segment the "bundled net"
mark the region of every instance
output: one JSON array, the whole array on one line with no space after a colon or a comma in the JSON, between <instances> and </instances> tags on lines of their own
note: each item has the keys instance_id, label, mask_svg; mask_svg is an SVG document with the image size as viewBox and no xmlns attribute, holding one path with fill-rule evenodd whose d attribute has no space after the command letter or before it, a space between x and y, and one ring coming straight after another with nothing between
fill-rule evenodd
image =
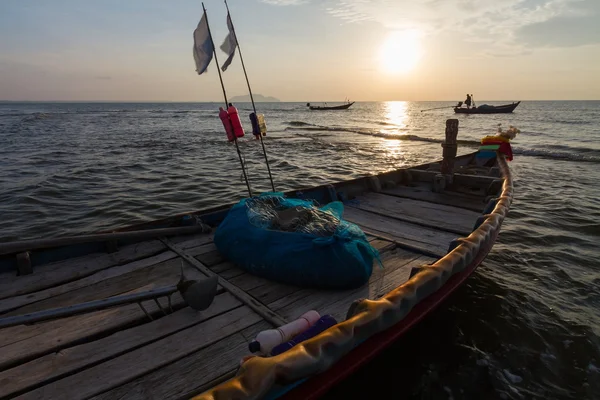
<instances>
[{"instance_id":1,"label":"bundled net","mask_svg":"<svg viewBox=\"0 0 600 400\"><path fill-rule=\"evenodd\" d=\"M309 234L321 237L332 236L338 228L341 222L339 218L330 211L307 205L306 201L300 201L284 198L280 196L263 196L246 200L247 215L250 223L255 226L264 229L288 232L296 232Z\"/></svg>"},{"instance_id":2,"label":"bundled net","mask_svg":"<svg viewBox=\"0 0 600 400\"><path fill-rule=\"evenodd\" d=\"M319 208L313 201L294 198L287 198L281 193L264 193L257 197L243 199L231 208L215 232L214 242L221 254L230 261L250 273L279 282L299 286L329 289L344 289L355 288L365 284L371 275L373 260L378 258L378 252L369 243L364 233L358 226L343 219L344 205L337 200Z\"/></svg>"}]
</instances>

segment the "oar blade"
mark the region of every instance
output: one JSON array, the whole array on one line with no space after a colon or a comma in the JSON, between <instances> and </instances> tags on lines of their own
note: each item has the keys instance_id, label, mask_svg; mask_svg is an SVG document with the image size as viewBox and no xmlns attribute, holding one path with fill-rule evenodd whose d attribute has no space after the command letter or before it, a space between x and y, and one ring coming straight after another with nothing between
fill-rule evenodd
<instances>
[{"instance_id":1,"label":"oar blade","mask_svg":"<svg viewBox=\"0 0 600 400\"><path fill-rule=\"evenodd\" d=\"M212 303L216 295L218 284L218 277L217 275L198 281L188 281L184 284L180 286L180 292L183 298L190 307L198 311L202 311L208 308Z\"/></svg>"}]
</instances>

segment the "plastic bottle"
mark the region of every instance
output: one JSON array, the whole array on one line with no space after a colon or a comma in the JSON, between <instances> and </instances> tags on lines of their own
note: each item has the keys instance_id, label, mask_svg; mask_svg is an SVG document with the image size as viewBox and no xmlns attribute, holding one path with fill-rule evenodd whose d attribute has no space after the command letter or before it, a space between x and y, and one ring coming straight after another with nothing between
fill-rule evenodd
<instances>
[{"instance_id":1,"label":"plastic bottle","mask_svg":"<svg viewBox=\"0 0 600 400\"><path fill-rule=\"evenodd\" d=\"M333 316L329 315L325 315L318 320L315 324L308 329L296 336L292 339L286 342L280 344L276 346L271 350L270 354L273 356L280 354L290 349L298 344L311 338L315 336L329 328L337 324L337 322Z\"/></svg>"},{"instance_id":2,"label":"plastic bottle","mask_svg":"<svg viewBox=\"0 0 600 400\"><path fill-rule=\"evenodd\" d=\"M260 332L256 337L249 345L249 350L253 353L260 352L264 354L269 354L274 347L284 342L286 342L295 336L311 327L313 325L321 318L317 311L311 310L301 316L296 320L275 329L271 329Z\"/></svg>"},{"instance_id":3,"label":"plastic bottle","mask_svg":"<svg viewBox=\"0 0 600 400\"><path fill-rule=\"evenodd\" d=\"M244 136L244 131L239 115L237 108L235 107L230 103L229 104L229 108L228 106L227 112L229 115L233 129L233 132L237 138L240 138Z\"/></svg>"},{"instance_id":4,"label":"plastic bottle","mask_svg":"<svg viewBox=\"0 0 600 400\"><path fill-rule=\"evenodd\" d=\"M266 125L265 121L264 116L263 114L258 114L252 113L249 115L252 126L252 132L256 139L258 139L260 135L265 136L266 136Z\"/></svg>"},{"instance_id":5,"label":"plastic bottle","mask_svg":"<svg viewBox=\"0 0 600 400\"><path fill-rule=\"evenodd\" d=\"M222 121L224 127L227 135L227 137L230 142L234 141L235 137L234 135L232 123L231 123L228 112L222 107L220 107L219 110L219 116Z\"/></svg>"}]
</instances>

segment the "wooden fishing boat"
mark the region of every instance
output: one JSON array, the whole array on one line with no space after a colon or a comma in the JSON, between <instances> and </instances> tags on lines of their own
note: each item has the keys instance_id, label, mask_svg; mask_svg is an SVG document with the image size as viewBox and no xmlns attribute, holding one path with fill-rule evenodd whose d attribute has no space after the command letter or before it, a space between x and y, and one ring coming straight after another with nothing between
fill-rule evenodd
<instances>
[{"instance_id":1,"label":"wooden fishing boat","mask_svg":"<svg viewBox=\"0 0 600 400\"><path fill-rule=\"evenodd\" d=\"M311 110L345 110L351 107L355 102L348 102L348 103L336 106L313 106L309 104L311 103L307 103L307 105L310 109Z\"/></svg>"},{"instance_id":2,"label":"wooden fishing boat","mask_svg":"<svg viewBox=\"0 0 600 400\"><path fill-rule=\"evenodd\" d=\"M520 101L515 103L497 106L491 106L487 105L476 107L467 108L461 107L454 107L455 113L472 114L487 114L508 113L512 113L520 103Z\"/></svg>"},{"instance_id":3,"label":"wooden fishing boat","mask_svg":"<svg viewBox=\"0 0 600 400\"><path fill-rule=\"evenodd\" d=\"M59 319L0 329L0 398L46 399L185 398L212 399L282 397L290 399L316 398L389 345L436 307L468 277L491 250L511 203L513 187L510 172L503 154L474 152L455 158L458 120L448 120L443 160L371 176L287 193L291 197L313 199L323 204L340 199L346 204L344 218L361 226L372 245L379 250L384 269L375 269L368 284L355 290L319 291L276 283L249 274L223 258L214 245L212 231L228 213L229 205L132 226L113 232L67 238L0 243L0 326L11 318L92 301L136 296L178 282L181 267L188 278L218 277L219 286L211 305L203 311L194 311L177 291L165 298L157 298L126 304ZM249 354L247 345L257 333L294 319L311 308L342 321L315 337L275 357L253 357L240 365L240 360Z\"/></svg>"}]
</instances>

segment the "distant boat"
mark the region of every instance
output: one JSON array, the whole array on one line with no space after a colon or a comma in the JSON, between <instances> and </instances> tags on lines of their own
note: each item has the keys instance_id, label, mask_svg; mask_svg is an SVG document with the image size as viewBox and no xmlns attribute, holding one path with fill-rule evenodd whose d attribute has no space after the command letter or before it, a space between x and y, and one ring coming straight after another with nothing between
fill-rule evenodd
<instances>
[{"instance_id":1,"label":"distant boat","mask_svg":"<svg viewBox=\"0 0 600 400\"><path fill-rule=\"evenodd\" d=\"M515 103L504 105L496 106L484 105L478 106L480 107L463 108L459 106L454 107L454 113L477 114L485 114L508 113L512 113L516 107L520 104L520 101Z\"/></svg>"},{"instance_id":2,"label":"distant boat","mask_svg":"<svg viewBox=\"0 0 600 400\"><path fill-rule=\"evenodd\" d=\"M307 107L308 107L312 110L346 110L356 102L349 102L347 103L342 105L334 106L311 106L310 103L307 103Z\"/></svg>"}]
</instances>

